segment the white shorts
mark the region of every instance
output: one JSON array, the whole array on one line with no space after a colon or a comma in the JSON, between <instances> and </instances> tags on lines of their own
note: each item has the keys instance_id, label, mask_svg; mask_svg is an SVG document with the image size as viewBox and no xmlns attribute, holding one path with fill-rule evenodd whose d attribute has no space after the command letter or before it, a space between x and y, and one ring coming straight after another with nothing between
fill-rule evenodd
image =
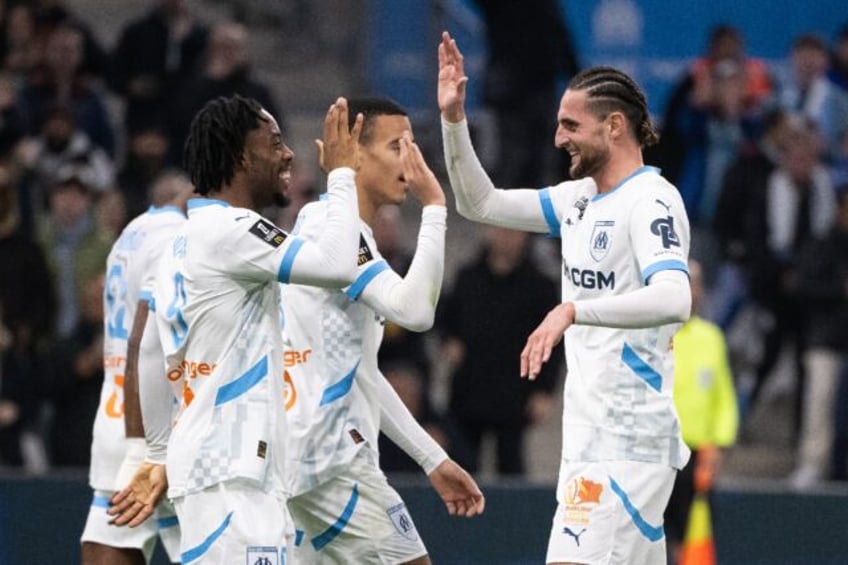
<instances>
[{"instance_id":1,"label":"white shorts","mask_svg":"<svg viewBox=\"0 0 848 565\"><path fill-rule=\"evenodd\" d=\"M295 545L292 550L295 563L303 564L350 563L363 564L387 564L402 563L424 556L427 552L404 503L397 492L390 486L384 474L379 468L374 454L363 449L344 473L306 493L290 498L288 507L296 527Z\"/></svg>"},{"instance_id":2,"label":"white shorts","mask_svg":"<svg viewBox=\"0 0 848 565\"><path fill-rule=\"evenodd\" d=\"M558 506L553 520L546 563L573 563L597 565L618 564L650 565L667 563L666 548L663 524L663 515L671 493L677 470L665 465L627 461L604 461L600 462L563 462L560 472L557 493Z\"/></svg>"},{"instance_id":3,"label":"white shorts","mask_svg":"<svg viewBox=\"0 0 848 565\"><path fill-rule=\"evenodd\" d=\"M171 562L180 563L180 529L173 506L169 501L163 500L157 507L154 515L137 527L116 526L109 523L114 517L107 514L110 499L115 494L107 491L95 490L83 533L80 542L89 542L116 548L133 548L141 550L148 562L152 557L157 537L161 538L164 547Z\"/></svg>"},{"instance_id":4,"label":"white shorts","mask_svg":"<svg viewBox=\"0 0 848 565\"><path fill-rule=\"evenodd\" d=\"M228 565L235 563L262 563L266 565L281 565L285 564L287 516L283 507L285 501L271 493L265 492L253 485L237 480L231 480L173 500L182 529L181 563L194 565L203 564Z\"/></svg>"}]
</instances>

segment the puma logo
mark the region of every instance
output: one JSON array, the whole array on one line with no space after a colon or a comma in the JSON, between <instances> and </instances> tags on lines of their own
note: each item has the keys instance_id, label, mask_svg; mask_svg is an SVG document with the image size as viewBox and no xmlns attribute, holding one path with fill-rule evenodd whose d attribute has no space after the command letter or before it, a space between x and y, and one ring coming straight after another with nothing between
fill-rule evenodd
<instances>
[{"instance_id":1,"label":"puma logo","mask_svg":"<svg viewBox=\"0 0 848 565\"><path fill-rule=\"evenodd\" d=\"M580 547L580 536L587 531L584 527L579 533L576 533L568 527L563 528L563 533L572 536L575 540L577 547Z\"/></svg>"},{"instance_id":2,"label":"puma logo","mask_svg":"<svg viewBox=\"0 0 848 565\"><path fill-rule=\"evenodd\" d=\"M659 204L665 208L668 213L670 213L670 206L659 199L656 199L655 202Z\"/></svg>"}]
</instances>

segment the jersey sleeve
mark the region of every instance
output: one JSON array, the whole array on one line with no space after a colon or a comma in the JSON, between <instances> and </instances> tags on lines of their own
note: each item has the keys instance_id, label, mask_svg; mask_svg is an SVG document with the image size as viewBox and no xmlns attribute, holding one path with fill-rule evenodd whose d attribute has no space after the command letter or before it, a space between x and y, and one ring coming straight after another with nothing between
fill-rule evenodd
<instances>
[{"instance_id":1,"label":"jersey sleeve","mask_svg":"<svg viewBox=\"0 0 848 565\"><path fill-rule=\"evenodd\" d=\"M165 373L165 363L155 318L155 306L152 307L143 332L138 361L139 397L147 447L146 461L161 464L165 464L168 440L170 436L173 405L173 395Z\"/></svg>"},{"instance_id":2,"label":"jersey sleeve","mask_svg":"<svg viewBox=\"0 0 848 565\"><path fill-rule=\"evenodd\" d=\"M366 267L347 290L348 296L355 300L360 299L380 315L401 326L414 331L425 331L432 326L443 279L446 220L446 208L442 206L426 206L422 211L422 221L415 254L405 277L398 275L381 259Z\"/></svg>"},{"instance_id":3,"label":"jersey sleeve","mask_svg":"<svg viewBox=\"0 0 848 565\"><path fill-rule=\"evenodd\" d=\"M687 265L690 239L688 220L681 199L675 195L659 196L652 194L637 203L633 208L630 221L630 236L642 281L646 284L652 275L663 270L678 270L688 273Z\"/></svg>"}]
</instances>

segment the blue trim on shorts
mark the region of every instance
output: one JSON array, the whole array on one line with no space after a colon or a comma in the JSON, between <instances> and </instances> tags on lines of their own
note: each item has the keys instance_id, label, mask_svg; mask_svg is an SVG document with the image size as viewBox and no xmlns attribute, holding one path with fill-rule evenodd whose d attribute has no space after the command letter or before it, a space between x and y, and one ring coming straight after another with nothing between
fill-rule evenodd
<instances>
[{"instance_id":1,"label":"blue trim on shorts","mask_svg":"<svg viewBox=\"0 0 848 565\"><path fill-rule=\"evenodd\" d=\"M350 372L337 382L327 387L323 392L319 406L323 406L332 402L345 395L351 390L354 378L359 364L358 360L356 364Z\"/></svg>"},{"instance_id":2,"label":"blue trim on shorts","mask_svg":"<svg viewBox=\"0 0 848 565\"><path fill-rule=\"evenodd\" d=\"M613 491L619 498L636 526L645 537L653 542L658 541L664 537L664 529L662 525L658 527L652 526L644 519L632 503L626 493L618 483L611 477L609 477L611 487Z\"/></svg>"},{"instance_id":3,"label":"blue trim on shorts","mask_svg":"<svg viewBox=\"0 0 848 565\"><path fill-rule=\"evenodd\" d=\"M232 510L226 517L219 527L214 531L199 545L181 554L180 559L182 564L184 565L197 559L207 552L215 541L220 537L229 525L233 514Z\"/></svg>"},{"instance_id":4,"label":"blue trim on shorts","mask_svg":"<svg viewBox=\"0 0 848 565\"><path fill-rule=\"evenodd\" d=\"M110 506L110 498L104 496L94 495L92 500L91 507L103 508L108 509Z\"/></svg>"},{"instance_id":5,"label":"blue trim on shorts","mask_svg":"<svg viewBox=\"0 0 848 565\"><path fill-rule=\"evenodd\" d=\"M177 516L173 515L157 519L157 528L160 530L178 526L179 522Z\"/></svg>"},{"instance_id":6,"label":"blue trim on shorts","mask_svg":"<svg viewBox=\"0 0 848 565\"><path fill-rule=\"evenodd\" d=\"M630 368L637 376L643 380L652 388L660 393L662 386L662 376L645 362L626 342L622 351L621 358L622 362Z\"/></svg>"},{"instance_id":7,"label":"blue trim on shorts","mask_svg":"<svg viewBox=\"0 0 848 565\"><path fill-rule=\"evenodd\" d=\"M550 194L550 186L539 191L538 193L544 217L549 227L551 236L559 238L561 235L561 227L560 223L557 219Z\"/></svg>"},{"instance_id":8,"label":"blue trim on shorts","mask_svg":"<svg viewBox=\"0 0 848 565\"><path fill-rule=\"evenodd\" d=\"M288 248L285 253L278 270L277 280L280 282L288 284L290 279L294 261L298 253L304 244L304 240L291 236L292 240Z\"/></svg>"},{"instance_id":9,"label":"blue trim on shorts","mask_svg":"<svg viewBox=\"0 0 848 565\"><path fill-rule=\"evenodd\" d=\"M218 389L215 401L215 407L230 401L231 401L247 392L261 381L268 373L268 359L266 355L250 369L242 375Z\"/></svg>"},{"instance_id":10,"label":"blue trim on shorts","mask_svg":"<svg viewBox=\"0 0 848 565\"><path fill-rule=\"evenodd\" d=\"M389 264L383 260L375 263L370 266L349 286L345 292L349 299L353 301L356 301L369 283L378 275L384 271L390 269Z\"/></svg>"},{"instance_id":11,"label":"blue trim on shorts","mask_svg":"<svg viewBox=\"0 0 848 565\"><path fill-rule=\"evenodd\" d=\"M333 525L322 533L311 540L311 544L316 551L320 551L337 537L348 523L353 513L359 498L358 489L358 485L354 485L353 491L349 500L345 508L340 516Z\"/></svg>"},{"instance_id":12,"label":"blue trim on shorts","mask_svg":"<svg viewBox=\"0 0 848 565\"><path fill-rule=\"evenodd\" d=\"M641 274L643 283L647 284L647 282L652 275L660 271L669 270L678 270L682 271L688 275L689 271L687 266L683 261L674 259L675 260L663 260L648 266Z\"/></svg>"}]
</instances>

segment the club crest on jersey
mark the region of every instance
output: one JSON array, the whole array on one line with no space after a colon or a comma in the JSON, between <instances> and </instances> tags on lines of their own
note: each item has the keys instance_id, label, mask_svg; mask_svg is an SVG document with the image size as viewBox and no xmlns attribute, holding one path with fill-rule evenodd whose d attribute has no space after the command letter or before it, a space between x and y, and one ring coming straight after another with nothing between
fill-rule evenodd
<instances>
[{"instance_id":1,"label":"club crest on jersey","mask_svg":"<svg viewBox=\"0 0 848 565\"><path fill-rule=\"evenodd\" d=\"M269 221L260 218L248 231L269 245L275 248L280 246L285 241L287 234Z\"/></svg>"},{"instance_id":2,"label":"club crest on jersey","mask_svg":"<svg viewBox=\"0 0 848 565\"><path fill-rule=\"evenodd\" d=\"M373 260L373 254L363 235L360 234L359 249L358 253L357 266L361 266L370 261Z\"/></svg>"},{"instance_id":3,"label":"club crest on jersey","mask_svg":"<svg viewBox=\"0 0 848 565\"><path fill-rule=\"evenodd\" d=\"M278 553L278 549L272 546L247 546L247 557L246 561L248 565L280 565L280 557Z\"/></svg>"},{"instance_id":4,"label":"club crest on jersey","mask_svg":"<svg viewBox=\"0 0 848 565\"><path fill-rule=\"evenodd\" d=\"M590 255L596 262L600 262L608 253L611 243L612 229L616 223L613 221L596 221L593 229L590 242Z\"/></svg>"},{"instance_id":5,"label":"club crest on jersey","mask_svg":"<svg viewBox=\"0 0 848 565\"><path fill-rule=\"evenodd\" d=\"M396 529L399 533L409 540L414 541L418 539L417 531L414 524L404 503L402 503L388 509L387 513Z\"/></svg>"}]
</instances>

